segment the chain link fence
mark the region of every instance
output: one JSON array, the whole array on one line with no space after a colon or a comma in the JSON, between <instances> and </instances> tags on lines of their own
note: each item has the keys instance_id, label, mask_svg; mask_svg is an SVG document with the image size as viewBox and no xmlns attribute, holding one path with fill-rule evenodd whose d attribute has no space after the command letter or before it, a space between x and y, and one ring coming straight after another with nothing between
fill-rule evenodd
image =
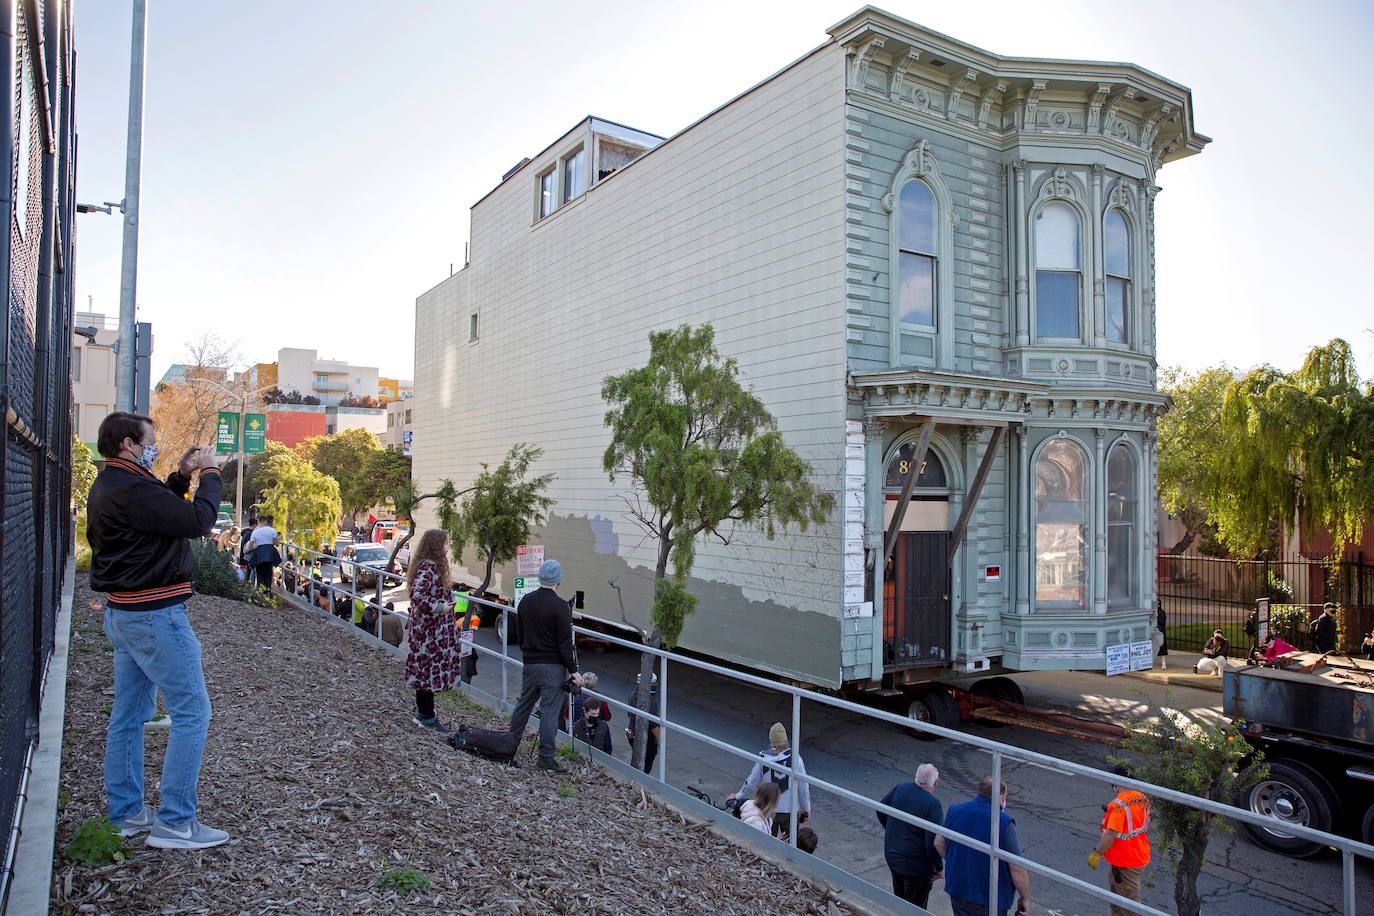
<instances>
[{"instance_id":1,"label":"chain link fence","mask_svg":"<svg viewBox=\"0 0 1374 916\"><path fill-rule=\"evenodd\" d=\"M2 204L7 233L2 253L8 316L0 330L0 406L7 416L3 452L0 456L0 563L4 586L0 593L0 847L5 851L0 881L0 909L8 896L29 767L61 593L65 564L72 551L71 478L71 395L72 275L75 144L73 110L71 10L67 0L2 3L14 31L0 38L12 85L6 99L8 121L0 155L10 171Z\"/></svg>"}]
</instances>

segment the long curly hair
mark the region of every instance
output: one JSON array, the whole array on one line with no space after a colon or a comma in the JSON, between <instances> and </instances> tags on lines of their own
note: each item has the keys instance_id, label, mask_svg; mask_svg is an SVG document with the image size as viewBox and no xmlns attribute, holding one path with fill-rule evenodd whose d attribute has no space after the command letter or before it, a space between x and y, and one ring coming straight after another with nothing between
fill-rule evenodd
<instances>
[{"instance_id":1,"label":"long curly hair","mask_svg":"<svg viewBox=\"0 0 1374 916\"><path fill-rule=\"evenodd\" d=\"M419 536L419 545L412 550L407 569L407 588L412 590L417 572L424 561L432 561L436 564L442 585L446 587L451 584L448 544L449 540L447 532L441 529L427 529Z\"/></svg>"}]
</instances>

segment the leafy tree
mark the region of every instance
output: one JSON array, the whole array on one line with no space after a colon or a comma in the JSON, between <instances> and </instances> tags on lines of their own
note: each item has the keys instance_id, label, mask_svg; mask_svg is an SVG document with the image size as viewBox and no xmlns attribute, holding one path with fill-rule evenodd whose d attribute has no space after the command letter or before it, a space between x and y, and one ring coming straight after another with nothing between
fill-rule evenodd
<instances>
[{"instance_id":1,"label":"leafy tree","mask_svg":"<svg viewBox=\"0 0 1374 916\"><path fill-rule=\"evenodd\" d=\"M1160 370L1159 388L1171 397L1173 404L1158 422L1158 480L1160 501L1167 511L1181 520L1186 529L1184 539L1168 548L1168 553L1182 553L1199 537L1204 538L1204 553L1216 553L1206 547L1215 543L1215 529L1209 520L1216 495L1214 482L1221 464L1220 433L1222 407L1227 387L1236 379L1235 372L1223 365L1191 375L1179 367L1166 367Z\"/></svg>"},{"instance_id":2,"label":"leafy tree","mask_svg":"<svg viewBox=\"0 0 1374 916\"><path fill-rule=\"evenodd\" d=\"M164 477L172 471L183 450L189 446L213 444L219 411L238 411L245 397L249 410L253 410L260 402L247 375L234 379L232 369L243 361L236 349L211 333L205 333L188 344L185 353L185 380L158 384L152 392L150 414L157 427L161 454L155 466L155 475Z\"/></svg>"},{"instance_id":3,"label":"leafy tree","mask_svg":"<svg viewBox=\"0 0 1374 916\"><path fill-rule=\"evenodd\" d=\"M738 363L717 353L711 324L650 333L649 363L603 380L602 397L610 405L604 419L612 439L603 456L603 466L613 483L618 476L627 477L636 490L624 499L633 520L658 543L649 646L674 648L697 600L686 588L700 537L730 544L737 526L760 530L770 539L790 524L804 530L812 523L822 524L835 507L834 495L818 491L810 480L812 466L787 446L762 401L740 385ZM642 680L649 683L654 658L645 652L641 660ZM641 765L646 741L635 744L634 765ZM650 691L640 691L639 708L649 711Z\"/></svg>"},{"instance_id":4,"label":"leafy tree","mask_svg":"<svg viewBox=\"0 0 1374 916\"><path fill-rule=\"evenodd\" d=\"M1330 530L1336 542L1359 540L1364 520L1374 516L1374 386L1361 384L1349 343L1337 338L1325 346L1312 349L1299 370L1286 374L1270 366L1258 367L1228 386L1221 414L1219 445L1221 459L1209 512L1224 543L1239 555L1252 556L1264 549L1273 527L1295 519L1309 531L1320 525Z\"/></svg>"},{"instance_id":5,"label":"leafy tree","mask_svg":"<svg viewBox=\"0 0 1374 916\"><path fill-rule=\"evenodd\" d=\"M513 446L499 466L492 470L485 462L462 501L451 480L445 480L437 493L439 524L449 533L453 559L460 559L467 548L472 547L485 564L483 581L474 591L480 594L490 583L494 565L515 559L517 547L528 542L531 527L542 526L546 519L545 512L555 501L545 493L556 474L527 477L531 468L543 454L542 449L521 443Z\"/></svg>"},{"instance_id":6,"label":"leafy tree","mask_svg":"<svg viewBox=\"0 0 1374 916\"><path fill-rule=\"evenodd\" d=\"M294 455L291 449L282 443L274 440L267 440L264 452L247 456L244 484L244 495L246 507L253 505L258 494L265 492L276 482L270 471L272 459L281 455ZM235 459L227 462L221 469L223 484L224 499L233 503L237 490L237 477L239 470L239 462Z\"/></svg>"},{"instance_id":7,"label":"leafy tree","mask_svg":"<svg viewBox=\"0 0 1374 916\"><path fill-rule=\"evenodd\" d=\"M369 498L370 488L364 474L364 468L369 457L382 447L375 433L361 428L351 428L333 435L310 437L297 447L298 453L312 464L316 470L333 478L338 482L340 499L344 514L352 521L357 513L372 504Z\"/></svg>"},{"instance_id":8,"label":"leafy tree","mask_svg":"<svg viewBox=\"0 0 1374 916\"><path fill-rule=\"evenodd\" d=\"M1244 740L1236 725L1229 722L1211 723L1191 711L1166 710L1158 719L1137 722L1127 734L1124 747L1138 755L1138 760L1109 757L1110 762L1125 766L1131 777L1209 800L1230 804L1269 774L1261 753L1255 752ZM1175 802L1153 799L1150 840L1154 850L1167 850L1175 871L1175 905L1180 916L1198 916L1201 910L1196 880L1205 862L1206 850L1214 831L1229 832L1232 828L1221 816L1208 813Z\"/></svg>"},{"instance_id":9,"label":"leafy tree","mask_svg":"<svg viewBox=\"0 0 1374 916\"><path fill-rule=\"evenodd\" d=\"M411 458L399 450L387 449L378 449L366 457L357 485L359 498L366 507L394 501L395 495L409 485L411 477ZM400 514L397 508L398 518L406 518Z\"/></svg>"},{"instance_id":10,"label":"leafy tree","mask_svg":"<svg viewBox=\"0 0 1374 916\"><path fill-rule=\"evenodd\" d=\"M90 489L97 475L97 470L88 447L73 432L71 460L72 468L72 505L79 516L85 512Z\"/></svg>"},{"instance_id":11,"label":"leafy tree","mask_svg":"<svg viewBox=\"0 0 1374 916\"><path fill-rule=\"evenodd\" d=\"M283 532L287 540L308 546L316 546L327 543L332 544L341 510L338 483L334 478L320 472L308 463L289 452L275 454L268 462L264 472L273 482L266 491L261 510L274 517L274 527Z\"/></svg>"}]
</instances>

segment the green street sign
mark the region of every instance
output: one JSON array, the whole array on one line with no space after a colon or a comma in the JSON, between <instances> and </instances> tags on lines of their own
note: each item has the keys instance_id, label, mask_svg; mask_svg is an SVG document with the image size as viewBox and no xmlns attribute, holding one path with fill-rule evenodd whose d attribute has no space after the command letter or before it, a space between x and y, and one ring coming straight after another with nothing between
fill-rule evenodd
<instances>
[{"instance_id":1,"label":"green street sign","mask_svg":"<svg viewBox=\"0 0 1374 916\"><path fill-rule=\"evenodd\" d=\"M226 454L238 451L238 422L239 416L237 412L221 411L218 415L218 420L216 438L216 452L220 454Z\"/></svg>"},{"instance_id":2,"label":"green street sign","mask_svg":"<svg viewBox=\"0 0 1374 916\"><path fill-rule=\"evenodd\" d=\"M265 414L258 414L250 413L245 415L245 425L243 441L243 451L248 454L265 452L265 448L267 427Z\"/></svg>"}]
</instances>

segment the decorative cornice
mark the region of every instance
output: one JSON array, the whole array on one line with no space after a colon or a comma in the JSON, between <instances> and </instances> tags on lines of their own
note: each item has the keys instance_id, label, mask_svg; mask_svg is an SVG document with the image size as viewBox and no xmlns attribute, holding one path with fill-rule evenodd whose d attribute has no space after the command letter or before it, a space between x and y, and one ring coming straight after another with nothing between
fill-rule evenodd
<instances>
[{"instance_id":1,"label":"decorative cornice","mask_svg":"<svg viewBox=\"0 0 1374 916\"><path fill-rule=\"evenodd\" d=\"M975 82L978 76L978 72L971 68L966 70L963 75L956 78L951 82L946 99L946 117L953 121L958 113L958 108L963 94L971 83Z\"/></svg>"},{"instance_id":2,"label":"decorative cornice","mask_svg":"<svg viewBox=\"0 0 1374 916\"><path fill-rule=\"evenodd\" d=\"M867 91L867 75L875 54L886 45L886 38L879 36L875 36L862 43L856 42L849 45L846 50L850 60L851 86L862 91Z\"/></svg>"},{"instance_id":3,"label":"decorative cornice","mask_svg":"<svg viewBox=\"0 0 1374 916\"><path fill-rule=\"evenodd\" d=\"M978 130L986 130L992 105L1001 98L1008 88L1008 80L998 80L995 84L985 87L980 99L975 125Z\"/></svg>"},{"instance_id":4,"label":"decorative cornice","mask_svg":"<svg viewBox=\"0 0 1374 916\"><path fill-rule=\"evenodd\" d=\"M1100 119L1103 106L1111 89L1111 83L1099 83L1090 100L1086 126L1086 131L1090 133L1100 132Z\"/></svg>"},{"instance_id":5,"label":"decorative cornice","mask_svg":"<svg viewBox=\"0 0 1374 916\"><path fill-rule=\"evenodd\" d=\"M1134 215L1136 205L1135 194L1132 181L1123 178L1118 179L1108 197L1108 207L1118 207Z\"/></svg>"},{"instance_id":6,"label":"decorative cornice","mask_svg":"<svg viewBox=\"0 0 1374 916\"><path fill-rule=\"evenodd\" d=\"M1124 142L1128 142L1129 136L1129 129L1124 122L1119 122L1117 117L1122 105L1136 97L1137 93L1133 87L1127 87L1108 98L1102 122L1101 133L1105 136L1109 136Z\"/></svg>"},{"instance_id":7,"label":"decorative cornice","mask_svg":"<svg viewBox=\"0 0 1374 916\"><path fill-rule=\"evenodd\" d=\"M1024 107L1022 128L1023 132L1032 133L1036 132L1036 122L1038 107L1041 96L1047 85L1047 80L1034 80L1028 93Z\"/></svg>"},{"instance_id":8,"label":"decorative cornice","mask_svg":"<svg viewBox=\"0 0 1374 916\"><path fill-rule=\"evenodd\" d=\"M911 67L918 61L922 53L919 49L909 48L906 54L895 58L892 75L889 86L889 100L895 103L900 103L900 91L901 85Z\"/></svg>"}]
</instances>

